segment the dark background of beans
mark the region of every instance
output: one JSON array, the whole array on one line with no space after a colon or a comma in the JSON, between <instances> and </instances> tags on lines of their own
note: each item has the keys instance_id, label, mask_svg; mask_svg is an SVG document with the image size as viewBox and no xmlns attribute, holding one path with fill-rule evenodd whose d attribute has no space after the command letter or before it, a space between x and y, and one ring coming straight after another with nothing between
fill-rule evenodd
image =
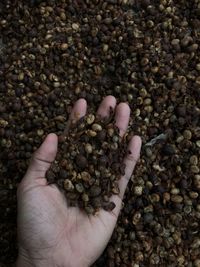
<instances>
[{"instance_id":1,"label":"dark background of beans","mask_svg":"<svg viewBox=\"0 0 200 267\"><path fill-rule=\"evenodd\" d=\"M61 133L68 118L72 105L77 98L84 97L88 101L91 111L95 111L100 102L105 95L112 94L120 101L127 101L132 109L130 128L133 132L142 136L144 145L158 136L156 143L152 142L147 146L143 146L141 159L128 187L124 200L124 206L111 240L103 255L94 266L196 266L200 266L200 240L199 236L200 206L199 196L200 184L200 53L200 2L196 0L151 0L89 0L30 1L20 0L1 0L0 5L0 215L0 262L7 265L15 260L17 251L16 238L16 188L24 174L31 154L39 145L47 133L52 132Z\"/></svg>"}]
</instances>

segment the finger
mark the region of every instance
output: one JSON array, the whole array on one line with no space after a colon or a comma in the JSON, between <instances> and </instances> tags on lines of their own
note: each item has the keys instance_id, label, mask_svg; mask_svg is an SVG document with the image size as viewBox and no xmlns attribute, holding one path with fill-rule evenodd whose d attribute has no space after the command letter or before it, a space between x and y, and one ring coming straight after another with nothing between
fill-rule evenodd
<instances>
[{"instance_id":1,"label":"finger","mask_svg":"<svg viewBox=\"0 0 200 267\"><path fill-rule=\"evenodd\" d=\"M140 156L141 147L142 143L141 138L138 136L134 136L131 140L128 146L128 151L126 156L124 160L125 166L126 164L125 171L125 175L119 180L119 184L120 194L121 199L123 199L124 194L128 183L131 176L134 170L136 164Z\"/></svg>"},{"instance_id":2,"label":"finger","mask_svg":"<svg viewBox=\"0 0 200 267\"><path fill-rule=\"evenodd\" d=\"M99 214L99 217L102 222L107 225L108 228L113 229L115 225L122 206L122 202L125 191L129 180L134 170L136 164L139 158L141 149L141 143L142 145L141 138L138 136L134 136L131 140L128 146L128 152L131 151L127 155L124 160L124 162L126 165L125 171L125 175L119 180L119 183L120 195L113 195L110 199L110 201L114 202L115 206L115 208L110 212L108 212L102 209Z\"/></svg>"},{"instance_id":3,"label":"finger","mask_svg":"<svg viewBox=\"0 0 200 267\"><path fill-rule=\"evenodd\" d=\"M85 116L87 109L87 103L85 99L81 99L77 100L71 112L69 120L71 121L72 120L78 121L81 117Z\"/></svg>"},{"instance_id":4,"label":"finger","mask_svg":"<svg viewBox=\"0 0 200 267\"><path fill-rule=\"evenodd\" d=\"M129 123L130 115L130 108L128 104L124 103L121 103L117 106L116 111L115 118L116 124L116 126L119 128L120 132L120 136L123 136L125 133L127 129Z\"/></svg>"},{"instance_id":5,"label":"finger","mask_svg":"<svg viewBox=\"0 0 200 267\"><path fill-rule=\"evenodd\" d=\"M121 103L117 106L116 111L115 117L116 125L120 131L120 135L123 136L127 129L129 121L130 115L130 109L127 103ZM103 210L102 209L99 215L102 221L109 221L109 224L111 228L116 223L120 210L121 210L122 200L121 196L113 195L110 199L110 201L114 202L116 206L112 211L113 212L107 212ZM105 107L102 107L102 112L104 111Z\"/></svg>"},{"instance_id":6,"label":"finger","mask_svg":"<svg viewBox=\"0 0 200 267\"><path fill-rule=\"evenodd\" d=\"M53 134L49 134L45 139L44 141L37 151L34 153L30 163L27 171L24 177L24 179L28 180L32 182L36 179L46 178L45 177L46 171L50 168L51 164L55 159L57 151L58 140L57 135Z\"/></svg>"},{"instance_id":7,"label":"finger","mask_svg":"<svg viewBox=\"0 0 200 267\"><path fill-rule=\"evenodd\" d=\"M77 122L78 120L86 115L87 107L87 103L85 99L80 99L78 100L77 100L72 109L69 119L66 124L63 134L65 137L68 134L70 127L72 124L72 122ZM60 141L60 138L59 139Z\"/></svg>"},{"instance_id":8,"label":"finger","mask_svg":"<svg viewBox=\"0 0 200 267\"><path fill-rule=\"evenodd\" d=\"M116 98L110 95L111 96L106 96L101 103L98 109L97 114L98 115L102 117L103 118L109 117L110 115L110 108L112 108L114 110L116 106Z\"/></svg>"}]
</instances>

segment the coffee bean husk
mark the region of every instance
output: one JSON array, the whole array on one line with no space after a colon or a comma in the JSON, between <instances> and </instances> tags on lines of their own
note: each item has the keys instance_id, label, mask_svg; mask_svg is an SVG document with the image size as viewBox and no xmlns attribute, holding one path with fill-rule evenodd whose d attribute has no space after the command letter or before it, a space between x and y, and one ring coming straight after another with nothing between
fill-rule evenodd
<instances>
[{"instance_id":1,"label":"coffee bean husk","mask_svg":"<svg viewBox=\"0 0 200 267\"><path fill-rule=\"evenodd\" d=\"M115 204L109 198L114 194L119 194L120 192L118 184L119 180L125 173L125 169L124 158L126 154L126 146L123 138L120 137L119 130L111 120L112 119L102 119L92 114L89 114L78 121L79 122L70 121L70 126L63 134L59 136L59 144L58 153L55 161L47 172L46 177L49 184L56 184L65 194L69 206L77 206L83 210L88 214L97 214L101 208L110 211L115 208Z\"/></svg>"}]
</instances>

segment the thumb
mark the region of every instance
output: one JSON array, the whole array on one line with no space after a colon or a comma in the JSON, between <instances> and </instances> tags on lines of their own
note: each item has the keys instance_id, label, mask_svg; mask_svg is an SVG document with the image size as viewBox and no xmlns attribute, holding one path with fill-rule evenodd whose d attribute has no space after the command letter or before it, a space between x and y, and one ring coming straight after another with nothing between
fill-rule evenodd
<instances>
[{"instance_id":1,"label":"thumb","mask_svg":"<svg viewBox=\"0 0 200 267\"><path fill-rule=\"evenodd\" d=\"M29 180L29 182L33 182L36 178L37 179L45 178L46 171L50 168L51 164L55 159L57 152L58 140L57 135L52 133L47 136L42 144L35 153L34 153L30 163L27 171L24 177L25 180Z\"/></svg>"}]
</instances>

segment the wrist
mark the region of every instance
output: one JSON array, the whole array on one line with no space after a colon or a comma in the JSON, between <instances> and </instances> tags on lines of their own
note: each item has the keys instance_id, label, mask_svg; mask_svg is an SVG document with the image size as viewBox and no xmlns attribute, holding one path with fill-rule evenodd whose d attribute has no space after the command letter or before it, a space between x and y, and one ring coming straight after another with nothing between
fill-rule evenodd
<instances>
[{"instance_id":1,"label":"wrist","mask_svg":"<svg viewBox=\"0 0 200 267\"><path fill-rule=\"evenodd\" d=\"M66 257L64 261L63 257L59 257L61 256L60 254L57 260L56 260L53 255L53 253L47 257L45 258L38 254L38 257L34 257L34 258L23 251L20 250L16 263L16 267L58 267L89 267L89 265L80 264L79 259L74 259L74 261L70 263L69 264L69 259L66 259Z\"/></svg>"},{"instance_id":2,"label":"wrist","mask_svg":"<svg viewBox=\"0 0 200 267\"><path fill-rule=\"evenodd\" d=\"M22 251L20 248L19 253L16 263L16 267L47 267L45 266L52 267L60 267L60 265L56 264L55 263L52 257L46 258L42 257L39 253L37 253L37 257L30 255L23 250Z\"/></svg>"},{"instance_id":3,"label":"wrist","mask_svg":"<svg viewBox=\"0 0 200 267\"><path fill-rule=\"evenodd\" d=\"M43 267L47 266L52 267L57 266L52 263L54 262L51 262L51 263L45 260L38 260L28 259L27 257L23 257L19 255L16 262L16 267Z\"/></svg>"},{"instance_id":4,"label":"wrist","mask_svg":"<svg viewBox=\"0 0 200 267\"><path fill-rule=\"evenodd\" d=\"M34 261L26 259L24 259L19 256L16 263L16 267L48 267L46 266L51 267L84 267L81 265L77 265L79 266L73 265L68 265L64 264L62 265L58 265L55 263L47 261ZM90 267L88 266L83 266L86 267Z\"/></svg>"}]
</instances>

